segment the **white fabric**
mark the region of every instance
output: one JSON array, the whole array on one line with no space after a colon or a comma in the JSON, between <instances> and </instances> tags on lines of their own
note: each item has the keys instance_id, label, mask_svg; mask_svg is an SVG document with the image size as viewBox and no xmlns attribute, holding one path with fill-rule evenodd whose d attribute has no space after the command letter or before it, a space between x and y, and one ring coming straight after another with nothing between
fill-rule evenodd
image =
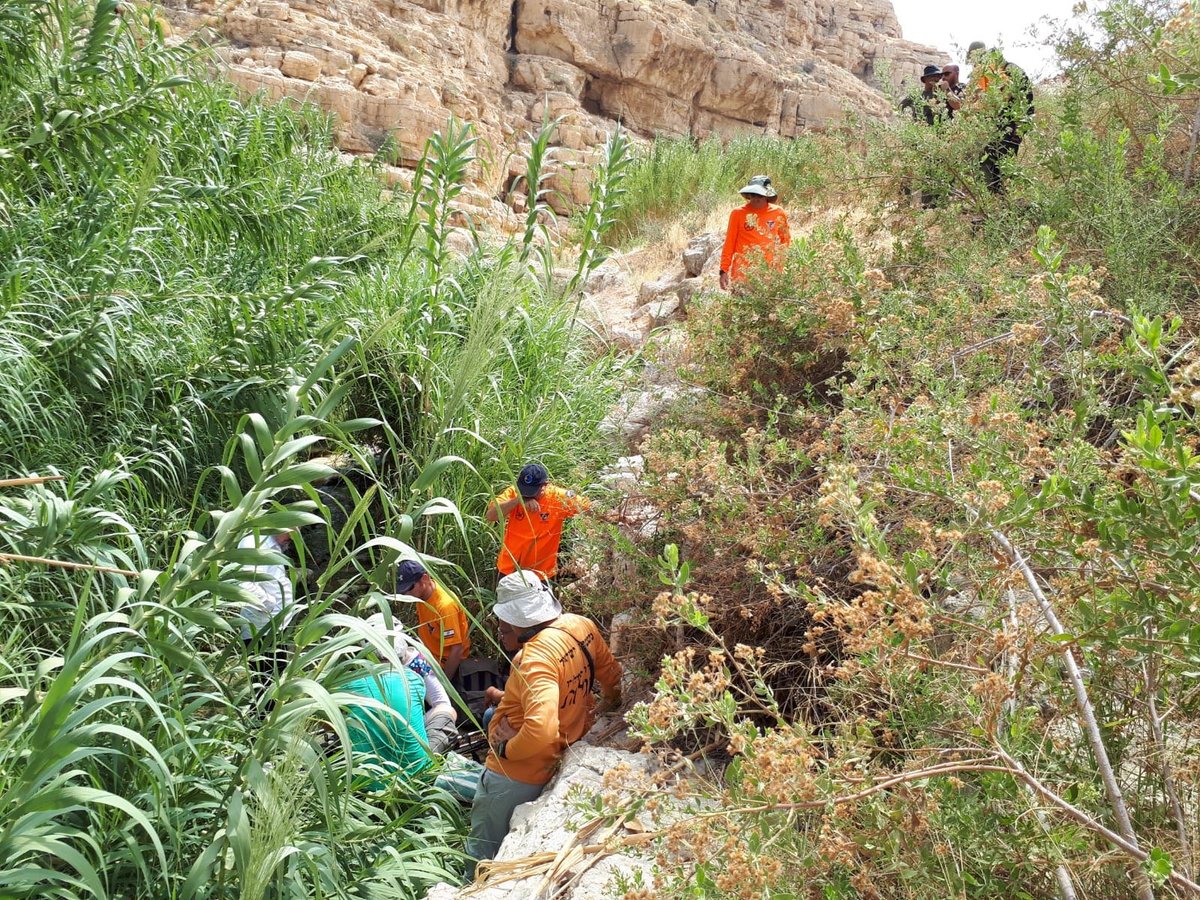
<instances>
[{"instance_id":1,"label":"white fabric","mask_svg":"<svg viewBox=\"0 0 1200 900\"><path fill-rule=\"evenodd\" d=\"M562 614L562 608L548 586L542 582L537 573L529 570L519 570L500 579L496 591L497 601L493 611L497 618L515 627L526 628L556 619Z\"/></svg>"},{"instance_id":2,"label":"white fabric","mask_svg":"<svg viewBox=\"0 0 1200 900\"><path fill-rule=\"evenodd\" d=\"M413 637L409 635L401 622L393 617L393 628L388 630L384 614L378 611L367 618L367 624L389 638L398 657L406 666L422 677L426 690L426 704L431 709L440 705L450 705L451 701L444 686L438 677L435 668L427 659ZM415 602L420 602L415 598L402 596L404 600Z\"/></svg>"},{"instance_id":3,"label":"white fabric","mask_svg":"<svg viewBox=\"0 0 1200 900\"><path fill-rule=\"evenodd\" d=\"M247 641L256 633L269 627L270 623L278 616L278 629L283 630L300 610L294 602L293 589L285 565L263 565L249 568L256 574L267 576L268 580L242 582L240 586L254 598L242 607L240 616L247 621L242 627L242 638ZM255 548L283 553L283 547L276 536L267 536L257 540L255 534L249 534L239 542L239 548Z\"/></svg>"},{"instance_id":4,"label":"white fabric","mask_svg":"<svg viewBox=\"0 0 1200 900\"><path fill-rule=\"evenodd\" d=\"M422 676L426 687L426 705L431 710L440 706L452 706L450 698L444 686L432 670Z\"/></svg>"}]
</instances>

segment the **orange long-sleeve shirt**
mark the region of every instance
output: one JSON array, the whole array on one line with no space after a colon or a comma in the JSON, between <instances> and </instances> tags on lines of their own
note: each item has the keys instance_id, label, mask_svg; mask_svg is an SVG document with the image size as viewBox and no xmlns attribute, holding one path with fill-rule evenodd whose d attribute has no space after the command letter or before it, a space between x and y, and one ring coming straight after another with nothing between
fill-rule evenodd
<instances>
[{"instance_id":1,"label":"orange long-sleeve shirt","mask_svg":"<svg viewBox=\"0 0 1200 900\"><path fill-rule=\"evenodd\" d=\"M518 733L507 742L503 760L492 749L486 760L487 767L493 771L519 782L535 785L545 784L550 780L562 755L568 746L581 738L594 722L594 702L589 683L592 673L580 645L586 647L594 663L594 677L607 701L619 699L621 669L595 623L584 617L566 613L525 643L517 665L507 682L503 699L497 708L490 730L494 732L500 720L506 718Z\"/></svg>"},{"instance_id":2,"label":"orange long-sleeve shirt","mask_svg":"<svg viewBox=\"0 0 1200 900\"><path fill-rule=\"evenodd\" d=\"M762 258L771 266L781 266L782 258L779 249L790 244L790 232L786 214L780 206L771 203L762 211L753 211L748 204L732 211L722 252L720 270L728 273L732 282L744 279L747 267Z\"/></svg>"}]
</instances>

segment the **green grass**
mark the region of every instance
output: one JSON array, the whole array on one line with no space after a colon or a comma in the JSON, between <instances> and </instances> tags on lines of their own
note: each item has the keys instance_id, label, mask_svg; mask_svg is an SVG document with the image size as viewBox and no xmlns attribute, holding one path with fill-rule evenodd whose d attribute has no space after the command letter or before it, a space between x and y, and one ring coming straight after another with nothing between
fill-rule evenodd
<instances>
[{"instance_id":1,"label":"green grass","mask_svg":"<svg viewBox=\"0 0 1200 900\"><path fill-rule=\"evenodd\" d=\"M619 217L617 235L627 242L652 235L665 222L680 221L687 227L702 224L708 213L737 200L737 192L753 175L769 174L780 196L780 202L790 208L807 204L809 195L823 184L830 171L822 163L820 146L809 137L794 140L765 136L736 138L725 144L714 137L699 143L688 139L658 139L637 160L626 183L626 193Z\"/></svg>"}]
</instances>

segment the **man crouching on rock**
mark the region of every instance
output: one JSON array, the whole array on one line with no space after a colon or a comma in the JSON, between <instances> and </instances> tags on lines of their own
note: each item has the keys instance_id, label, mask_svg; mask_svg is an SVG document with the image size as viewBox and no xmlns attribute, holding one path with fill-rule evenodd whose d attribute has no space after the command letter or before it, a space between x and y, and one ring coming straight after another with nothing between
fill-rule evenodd
<instances>
[{"instance_id":1,"label":"man crouching on rock","mask_svg":"<svg viewBox=\"0 0 1200 900\"><path fill-rule=\"evenodd\" d=\"M476 861L492 859L508 831L511 817L516 806L536 799L553 776L567 747L584 736L595 720L593 686L599 684L607 709L615 709L621 702L621 669L595 623L581 615L563 614L559 602L534 571L519 570L499 580L494 613L499 621L498 633L504 649L511 654L521 651L489 727L490 751L477 790L471 817L471 833L465 849L470 857L466 874L473 880Z\"/></svg>"}]
</instances>

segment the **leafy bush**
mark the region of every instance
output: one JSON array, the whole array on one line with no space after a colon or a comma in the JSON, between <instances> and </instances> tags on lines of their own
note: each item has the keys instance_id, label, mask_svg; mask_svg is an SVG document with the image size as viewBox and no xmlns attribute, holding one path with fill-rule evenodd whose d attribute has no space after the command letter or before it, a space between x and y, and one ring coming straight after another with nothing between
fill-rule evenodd
<instances>
[{"instance_id":1,"label":"leafy bush","mask_svg":"<svg viewBox=\"0 0 1200 900\"><path fill-rule=\"evenodd\" d=\"M681 379L703 390L679 402L646 445L646 493L656 506L659 579L642 581L665 647L655 691L631 716L647 741L672 754L704 752L713 766L680 792L693 815L660 819L645 837L658 861L655 885L628 885L627 896L787 896L801 885L824 897L1185 896L1195 888L1196 754L1195 634L1196 388L1193 256L1200 245L1176 119L1169 115L1112 120L1129 81L1098 88L1110 65L1140 66L1144 78L1164 27L1178 48L1196 37L1191 16L1169 27L1157 5L1113 4L1119 61L1096 58L1039 99L1039 116L1002 199L981 192L969 114L940 130L901 124L810 139L825 148L809 177L823 188L813 212L790 202L797 239L781 272L765 272L739 293L702 296L690 308ZM946 185L934 210L918 211L904 190L933 173ZM1092 108L1078 102L1088 89L1102 92ZM654 800L634 804L654 818Z\"/></svg>"}]
</instances>

